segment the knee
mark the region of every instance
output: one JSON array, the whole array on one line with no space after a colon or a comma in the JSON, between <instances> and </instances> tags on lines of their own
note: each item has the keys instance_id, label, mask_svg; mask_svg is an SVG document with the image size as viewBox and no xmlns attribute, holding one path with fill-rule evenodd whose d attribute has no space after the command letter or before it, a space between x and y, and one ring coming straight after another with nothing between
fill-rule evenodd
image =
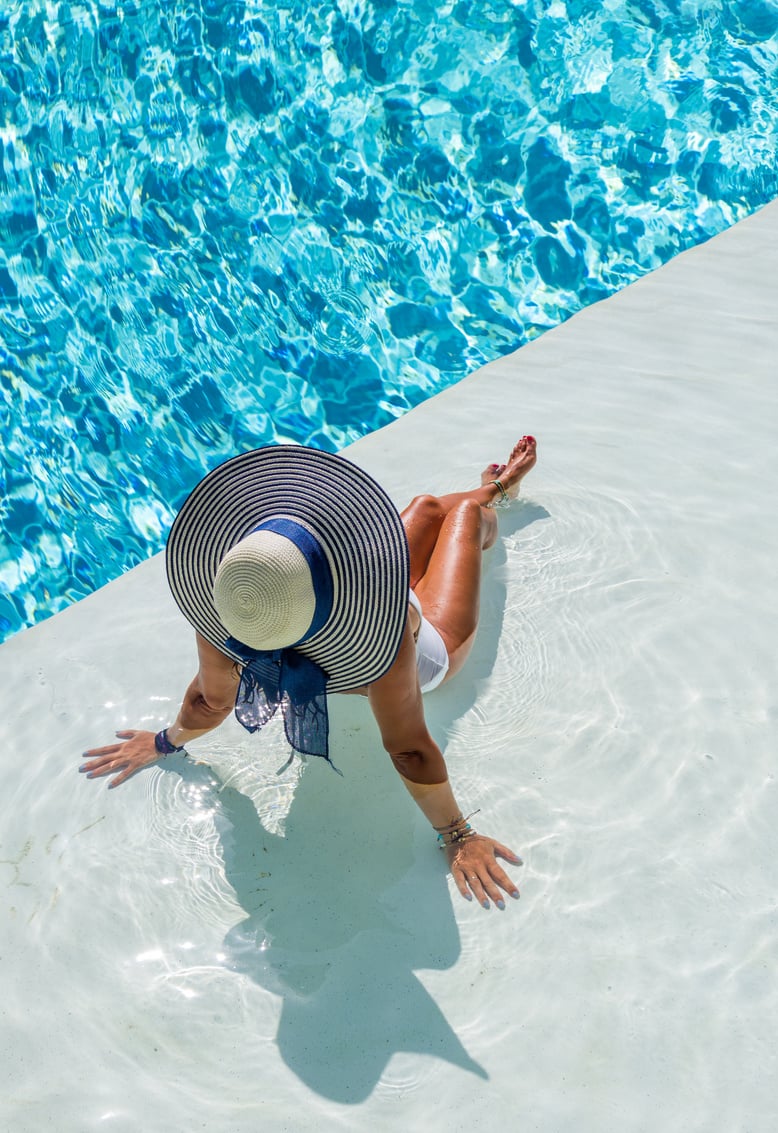
<instances>
[{"instance_id":1,"label":"knee","mask_svg":"<svg viewBox=\"0 0 778 1133\"><path fill-rule=\"evenodd\" d=\"M457 523L468 526L480 527L484 517L484 510L479 502L473 499L468 498L463 500L456 504L449 514L452 520Z\"/></svg>"},{"instance_id":2,"label":"knee","mask_svg":"<svg viewBox=\"0 0 778 1133\"><path fill-rule=\"evenodd\" d=\"M493 544L496 534L496 518L493 511L486 509L477 501L473 499L465 499L458 503L449 514L447 521L455 530L459 538L471 539L480 542L481 548L485 549Z\"/></svg>"},{"instance_id":3,"label":"knee","mask_svg":"<svg viewBox=\"0 0 778 1133\"><path fill-rule=\"evenodd\" d=\"M411 502L408 510L412 512L414 518L418 517L421 520L429 523L441 521L444 517L444 510L438 497L428 494L416 496Z\"/></svg>"}]
</instances>

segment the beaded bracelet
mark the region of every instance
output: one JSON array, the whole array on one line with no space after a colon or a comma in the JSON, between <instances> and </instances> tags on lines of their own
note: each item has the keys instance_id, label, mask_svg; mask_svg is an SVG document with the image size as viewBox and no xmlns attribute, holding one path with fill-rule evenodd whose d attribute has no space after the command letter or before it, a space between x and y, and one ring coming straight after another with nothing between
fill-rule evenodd
<instances>
[{"instance_id":1,"label":"beaded bracelet","mask_svg":"<svg viewBox=\"0 0 778 1133\"><path fill-rule=\"evenodd\" d=\"M432 827L439 833L448 833L465 823L476 814L480 813L480 807L466 816L462 817L461 813L445 826L439 827Z\"/></svg>"},{"instance_id":2,"label":"beaded bracelet","mask_svg":"<svg viewBox=\"0 0 778 1133\"><path fill-rule=\"evenodd\" d=\"M442 827L433 827L436 831L439 848L444 849L452 845L475 835L476 831L469 825L469 819L480 812L480 808L463 817L461 813L448 824Z\"/></svg>"},{"instance_id":3,"label":"beaded bracelet","mask_svg":"<svg viewBox=\"0 0 778 1133\"><path fill-rule=\"evenodd\" d=\"M441 827L433 827L434 830L439 833L447 833L467 820L460 814L448 824Z\"/></svg>"},{"instance_id":4,"label":"beaded bracelet","mask_svg":"<svg viewBox=\"0 0 778 1133\"><path fill-rule=\"evenodd\" d=\"M464 825L447 833L438 834L437 839L441 850L445 849L451 846L475 836L477 832L471 827L469 823L465 823Z\"/></svg>"},{"instance_id":5,"label":"beaded bracelet","mask_svg":"<svg viewBox=\"0 0 778 1133\"><path fill-rule=\"evenodd\" d=\"M154 740L155 747L160 756L165 757L169 754L183 752L186 757L186 754L184 746L175 746L169 739L167 735L167 727L155 735Z\"/></svg>"}]
</instances>

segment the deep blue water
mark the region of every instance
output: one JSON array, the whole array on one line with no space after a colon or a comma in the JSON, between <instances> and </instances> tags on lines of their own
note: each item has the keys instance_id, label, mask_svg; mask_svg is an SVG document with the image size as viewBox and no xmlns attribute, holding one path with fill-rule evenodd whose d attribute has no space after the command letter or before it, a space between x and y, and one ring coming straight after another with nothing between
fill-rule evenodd
<instances>
[{"instance_id":1,"label":"deep blue water","mask_svg":"<svg viewBox=\"0 0 778 1133\"><path fill-rule=\"evenodd\" d=\"M226 0L128 0L124 2L7 0L0 15L0 394L2 410L0 636L42 619L161 548L177 505L206 470L239 449L288 439L334 449L384 424L424 398L718 232L776 196L778 5L772 0L482 3L376 0L369 3Z\"/></svg>"}]
</instances>

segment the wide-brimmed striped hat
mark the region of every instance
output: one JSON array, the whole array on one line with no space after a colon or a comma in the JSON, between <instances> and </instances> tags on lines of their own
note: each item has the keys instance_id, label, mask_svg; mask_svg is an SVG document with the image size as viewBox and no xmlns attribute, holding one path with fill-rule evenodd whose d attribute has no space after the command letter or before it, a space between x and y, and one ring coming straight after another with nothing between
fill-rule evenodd
<instances>
[{"instance_id":1,"label":"wide-brimmed striped hat","mask_svg":"<svg viewBox=\"0 0 778 1133\"><path fill-rule=\"evenodd\" d=\"M183 614L204 638L235 661L246 661L246 651L294 650L319 666L327 676L327 691L338 692L366 685L382 676L395 660L407 614L409 570L407 541L399 513L387 494L367 473L341 456L293 444L263 447L232 458L209 473L189 495L172 526L167 545L167 571L172 593Z\"/></svg>"}]
</instances>

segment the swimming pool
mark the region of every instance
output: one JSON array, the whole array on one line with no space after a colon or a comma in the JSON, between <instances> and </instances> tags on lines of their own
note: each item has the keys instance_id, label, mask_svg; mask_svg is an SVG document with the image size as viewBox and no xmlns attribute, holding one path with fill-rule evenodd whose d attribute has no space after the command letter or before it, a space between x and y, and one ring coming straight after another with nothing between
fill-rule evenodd
<instances>
[{"instance_id":1,"label":"swimming pool","mask_svg":"<svg viewBox=\"0 0 778 1133\"><path fill-rule=\"evenodd\" d=\"M239 448L288 439L334 449L379 426L493 357L508 352L775 197L777 12L771 3L539 2L524 5L402 2L269 5L249 0L137 0L50 5L41 0L13 0L0 17L0 379L3 451L0 628L3 637L62 608L160 548L178 504L204 471Z\"/></svg>"},{"instance_id":2,"label":"swimming pool","mask_svg":"<svg viewBox=\"0 0 778 1133\"><path fill-rule=\"evenodd\" d=\"M438 492L469 477L513 442L515 419L534 425L543 449L519 504L499 513L500 537L485 559L480 632L464 672L427 698L424 715L444 751L458 795L480 824L523 855L520 902L489 912L462 900L445 874L429 823L412 807L388 760L363 697L332 697L332 734L342 778L317 759L275 775L290 753L281 726L250 737L234 720L113 792L77 773L81 753L125 725L157 729L169 722L197 665L193 635L170 597L161 557L151 559L84 601L0 646L0 718L7 722L0 830L0 953L6 975L0 1041L0 1126L18 1133L123 1133L394 1130L402 1126L437 1133L600 1133L611 1131L774 1133L778 941L774 636L771 618L778 531L770 519L778 465L774 360L778 353L778 201L437 398L348 450L401 502L416 483Z\"/></svg>"}]
</instances>

